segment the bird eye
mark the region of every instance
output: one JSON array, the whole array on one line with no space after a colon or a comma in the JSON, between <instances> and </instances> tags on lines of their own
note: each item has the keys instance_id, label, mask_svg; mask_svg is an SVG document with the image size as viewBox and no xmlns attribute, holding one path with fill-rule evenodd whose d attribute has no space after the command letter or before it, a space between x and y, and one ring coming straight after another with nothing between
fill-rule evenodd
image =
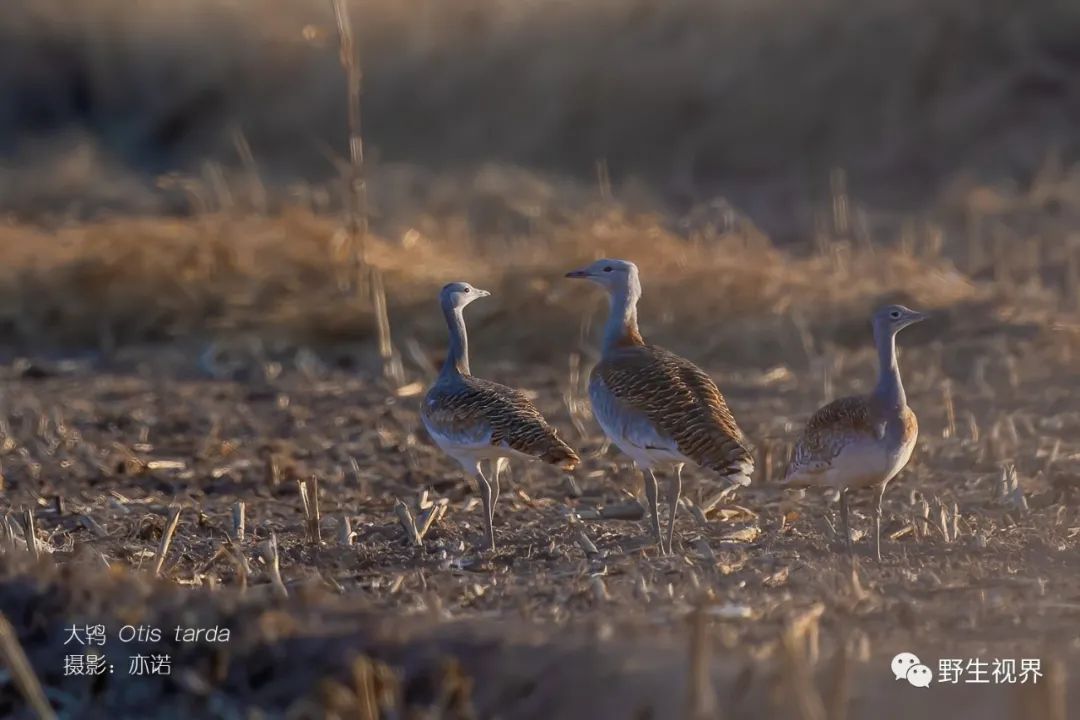
<instances>
[{"instance_id":1,"label":"bird eye","mask_svg":"<svg viewBox=\"0 0 1080 720\"><path fill-rule=\"evenodd\" d=\"M614 269L610 266L605 266L603 269L604 272L610 272Z\"/></svg>"},{"instance_id":2,"label":"bird eye","mask_svg":"<svg viewBox=\"0 0 1080 720\"><path fill-rule=\"evenodd\" d=\"M469 293L471 290L472 289L467 287L463 289L464 294L465 293Z\"/></svg>"},{"instance_id":3,"label":"bird eye","mask_svg":"<svg viewBox=\"0 0 1080 720\"><path fill-rule=\"evenodd\" d=\"M892 312L891 310L890 317L893 319L898 319L901 317L901 313L897 310L893 310Z\"/></svg>"}]
</instances>

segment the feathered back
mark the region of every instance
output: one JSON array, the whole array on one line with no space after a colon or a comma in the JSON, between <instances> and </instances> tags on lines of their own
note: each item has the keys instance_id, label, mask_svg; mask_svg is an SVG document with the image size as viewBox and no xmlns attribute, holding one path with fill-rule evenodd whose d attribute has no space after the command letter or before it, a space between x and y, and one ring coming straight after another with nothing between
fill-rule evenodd
<instances>
[{"instance_id":1,"label":"feathered back","mask_svg":"<svg viewBox=\"0 0 1080 720\"><path fill-rule=\"evenodd\" d=\"M530 400L519 391L503 385L471 376L458 376L439 378L429 392L422 407L422 413L427 424L444 436L464 444L486 444L509 448L517 452L532 456L567 470L573 469L580 460L575 451L561 439Z\"/></svg>"},{"instance_id":2,"label":"feathered back","mask_svg":"<svg viewBox=\"0 0 1080 720\"><path fill-rule=\"evenodd\" d=\"M838 456L849 446L859 443L893 442L901 446L913 443L918 433L918 424L914 413L906 406L897 410L882 407L874 395L840 398L826 405L812 415L793 449L785 479L791 479L798 475L812 475L829 470ZM890 422L894 423L894 430L890 432ZM896 413L891 422L889 415Z\"/></svg>"},{"instance_id":3,"label":"feathered back","mask_svg":"<svg viewBox=\"0 0 1080 720\"><path fill-rule=\"evenodd\" d=\"M879 438L879 429L875 424L867 398L859 396L838 399L821 408L812 415L793 449L786 476L790 477L802 472L817 472L829 467L833 459L838 456L847 445L858 440L874 440Z\"/></svg>"},{"instance_id":4,"label":"feathered back","mask_svg":"<svg viewBox=\"0 0 1080 720\"><path fill-rule=\"evenodd\" d=\"M623 404L645 414L653 425L674 441L680 453L700 465L724 474L750 474L754 466L750 448L717 386L705 372L689 361L663 348L647 345L628 344L610 349L593 371L593 378L600 381Z\"/></svg>"}]
</instances>

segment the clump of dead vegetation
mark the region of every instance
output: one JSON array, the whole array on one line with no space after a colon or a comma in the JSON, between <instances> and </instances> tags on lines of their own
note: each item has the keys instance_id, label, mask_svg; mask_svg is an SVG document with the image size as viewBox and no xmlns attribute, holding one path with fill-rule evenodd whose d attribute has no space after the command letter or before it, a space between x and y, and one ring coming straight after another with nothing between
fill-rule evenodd
<instances>
[{"instance_id":1,"label":"clump of dead vegetation","mask_svg":"<svg viewBox=\"0 0 1080 720\"><path fill-rule=\"evenodd\" d=\"M630 257L645 270L645 330L661 337L702 329L706 352L724 346L744 361L781 351L813 360L812 336L824 330L844 342L859 331L868 308L892 298L952 313L975 312L990 322L1040 325L1039 333L1053 333L1062 352L1075 345L1080 247L1061 221L1033 217L1051 187L1063 215L1080 214L1080 193L1070 190L1075 173L1065 174L1020 195L980 189L942 199L941 209L925 215L889 220L845 190L820 210L816 234L801 246L778 248L749 219L723 203L700 205L683 214L637 209L629 198L597 196L591 189L491 168L468 179L472 186L436 203L437 183L411 196L391 182L375 205L371 232L357 234L336 218L298 206L273 215L244 213L220 204L190 218L115 219L49 229L15 224L0 229L0 327L6 340L27 347L95 347L109 352L119 345L197 337L205 341L249 335L292 346L365 342L398 326L397 349L441 343L441 321L430 305L439 287L450 278L466 278L494 289L497 298L477 311L481 346L494 334L501 348L484 351L543 360L553 338L564 348L582 331L581 303L590 303L585 328L599 318L600 305L560 280L565 269L600 255ZM491 191L493 176L509 180L500 192ZM378 291L373 293L368 268L378 269ZM357 274L361 241L364 271Z\"/></svg>"}]
</instances>

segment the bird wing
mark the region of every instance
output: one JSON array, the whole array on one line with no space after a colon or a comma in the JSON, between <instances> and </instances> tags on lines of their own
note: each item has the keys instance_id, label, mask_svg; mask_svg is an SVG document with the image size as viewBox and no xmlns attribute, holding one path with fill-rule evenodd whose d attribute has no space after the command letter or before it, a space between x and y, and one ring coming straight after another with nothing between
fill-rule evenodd
<instances>
[{"instance_id":1,"label":"bird wing","mask_svg":"<svg viewBox=\"0 0 1080 720\"><path fill-rule=\"evenodd\" d=\"M629 346L610 351L593 370L593 382L600 381L622 405L644 414L660 434L671 439L680 453L698 464L726 475L740 473L748 476L754 465L750 448L717 386L705 372L689 361L667 350L654 346Z\"/></svg>"},{"instance_id":2,"label":"bird wing","mask_svg":"<svg viewBox=\"0 0 1080 720\"><path fill-rule=\"evenodd\" d=\"M520 391L497 383L466 375L451 383L437 383L428 394L423 409L425 420L447 437L458 438L470 444L486 444L505 447L571 470L579 461L577 454L564 442L531 401Z\"/></svg>"},{"instance_id":3,"label":"bird wing","mask_svg":"<svg viewBox=\"0 0 1080 720\"><path fill-rule=\"evenodd\" d=\"M814 474L823 472L831 467L834 461L847 446L855 442L881 439L884 429L883 424L877 421L866 398L857 396L837 399L821 408L811 417L793 450L786 478L802 473Z\"/></svg>"}]
</instances>

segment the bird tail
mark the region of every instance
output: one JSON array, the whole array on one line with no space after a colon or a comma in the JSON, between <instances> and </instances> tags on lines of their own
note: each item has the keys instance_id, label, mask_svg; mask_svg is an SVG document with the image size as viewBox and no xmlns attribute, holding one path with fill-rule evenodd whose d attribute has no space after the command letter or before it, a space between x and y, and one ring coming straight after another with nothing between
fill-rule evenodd
<instances>
[{"instance_id":1,"label":"bird tail","mask_svg":"<svg viewBox=\"0 0 1080 720\"><path fill-rule=\"evenodd\" d=\"M751 477L755 468L755 464L751 453L743 449L737 456L726 462L713 467L716 472L734 484L745 487L751 484Z\"/></svg>"},{"instance_id":2,"label":"bird tail","mask_svg":"<svg viewBox=\"0 0 1080 720\"><path fill-rule=\"evenodd\" d=\"M540 457L543 461L569 471L574 469L580 461L579 457L572 448L558 438L553 438L554 442L551 445Z\"/></svg>"}]
</instances>

